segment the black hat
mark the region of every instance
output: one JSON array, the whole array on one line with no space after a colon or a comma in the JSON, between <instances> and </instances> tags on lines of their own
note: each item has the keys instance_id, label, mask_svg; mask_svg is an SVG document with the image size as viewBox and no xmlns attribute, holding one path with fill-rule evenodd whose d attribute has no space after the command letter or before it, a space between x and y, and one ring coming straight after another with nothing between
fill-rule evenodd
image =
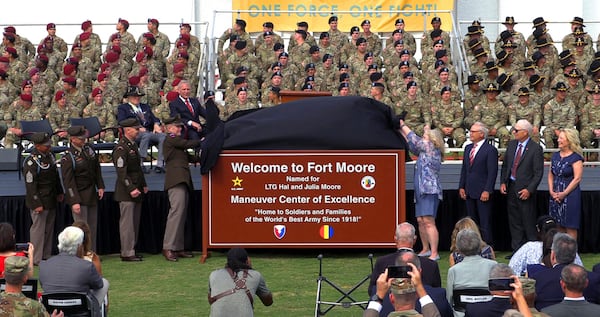
<instances>
[{"instance_id":1,"label":"black hat","mask_svg":"<svg viewBox=\"0 0 600 317\"><path fill-rule=\"evenodd\" d=\"M441 22L441 18L439 17L433 17L431 21L431 23L438 22L442 23Z\"/></svg>"},{"instance_id":2,"label":"black hat","mask_svg":"<svg viewBox=\"0 0 600 317\"><path fill-rule=\"evenodd\" d=\"M475 26L481 29L482 29L486 27L481 24L481 21L478 20L474 20L471 25L471 26Z\"/></svg>"},{"instance_id":3,"label":"black hat","mask_svg":"<svg viewBox=\"0 0 600 317\"><path fill-rule=\"evenodd\" d=\"M289 57L289 54L287 52L283 52L279 54L278 58L285 57Z\"/></svg>"},{"instance_id":4,"label":"black hat","mask_svg":"<svg viewBox=\"0 0 600 317\"><path fill-rule=\"evenodd\" d=\"M442 74L440 73L445 72L449 73L450 72L448 68L446 67L442 67L438 72L438 74Z\"/></svg>"},{"instance_id":5,"label":"black hat","mask_svg":"<svg viewBox=\"0 0 600 317\"><path fill-rule=\"evenodd\" d=\"M207 92L206 90L203 96L204 101L205 100L210 97L214 97L215 96L215 92L211 90L207 90Z\"/></svg>"},{"instance_id":6,"label":"black hat","mask_svg":"<svg viewBox=\"0 0 600 317\"><path fill-rule=\"evenodd\" d=\"M588 75L592 75L600 71L600 61L598 60L594 60L590 65L587 72Z\"/></svg>"},{"instance_id":7,"label":"black hat","mask_svg":"<svg viewBox=\"0 0 600 317\"><path fill-rule=\"evenodd\" d=\"M367 70L377 70L378 68L377 64L372 64L368 66Z\"/></svg>"},{"instance_id":8,"label":"black hat","mask_svg":"<svg viewBox=\"0 0 600 317\"><path fill-rule=\"evenodd\" d=\"M483 90L485 91L488 92L499 92L499 90L497 86L493 83L489 83L487 87Z\"/></svg>"},{"instance_id":9,"label":"black hat","mask_svg":"<svg viewBox=\"0 0 600 317\"><path fill-rule=\"evenodd\" d=\"M178 114L173 117L170 117L163 120L163 124L168 125L179 125L183 126L183 123L181 122L181 118L179 114Z\"/></svg>"},{"instance_id":10,"label":"black hat","mask_svg":"<svg viewBox=\"0 0 600 317\"><path fill-rule=\"evenodd\" d=\"M574 17L572 21L570 22L573 24L578 24L584 27L585 27L583 18L579 17Z\"/></svg>"},{"instance_id":11,"label":"black hat","mask_svg":"<svg viewBox=\"0 0 600 317\"><path fill-rule=\"evenodd\" d=\"M481 56L487 56L487 55L486 51L482 48L477 48L479 49L475 49L473 52L474 57L477 58Z\"/></svg>"},{"instance_id":12,"label":"black hat","mask_svg":"<svg viewBox=\"0 0 600 317\"><path fill-rule=\"evenodd\" d=\"M400 51L400 55L410 55L410 51L407 49L402 49L404 50Z\"/></svg>"},{"instance_id":13,"label":"black hat","mask_svg":"<svg viewBox=\"0 0 600 317\"><path fill-rule=\"evenodd\" d=\"M327 37L328 39L330 36L329 32L321 32L320 37L319 35L319 39L322 39Z\"/></svg>"},{"instance_id":14,"label":"black hat","mask_svg":"<svg viewBox=\"0 0 600 317\"><path fill-rule=\"evenodd\" d=\"M235 44L235 49L239 50L243 50L242 49L246 48L247 44L247 42L243 40L238 40Z\"/></svg>"},{"instance_id":15,"label":"black hat","mask_svg":"<svg viewBox=\"0 0 600 317\"><path fill-rule=\"evenodd\" d=\"M500 74L497 78L496 81L501 89L502 88L503 88L506 83L508 83L511 77L511 75L506 73L502 73L504 74Z\"/></svg>"},{"instance_id":16,"label":"black hat","mask_svg":"<svg viewBox=\"0 0 600 317\"><path fill-rule=\"evenodd\" d=\"M309 83L305 83L302 88L302 90L308 89L311 90L314 88L312 84Z\"/></svg>"},{"instance_id":17,"label":"black hat","mask_svg":"<svg viewBox=\"0 0 600 317\"><path fill-rule=\"evenodd\" d=\"M432 39L436 37L438 37L442 35L442 31L438 29L436 30L432 30L430 34L430 38L432 38Z\"/></svg>"},{"instance_id":18,"label":"black hat","mask_svg":"<svg viewBox=\"0 0 600 317\"><path fill-rule=\"evenodd\" d=\"M369 75L369 77L370 81L373 82L380 80L383 76L384 75L380 72L376 72Z\"/></svg>"},{"instance_id":19,"label":"black hat","mask_svg":"<svg viewBox=\"0 0 600 317\"><path fill-rule=\"evenodd\" d=\"M405 23L403 19L401 18L397 19L396 18L395 24L404 23Z\"/></svg>"},{"instance_id":20,"label":"black hat","mask_svg":"<svg viewBox=\"0 0 600 317\"><path fill-rule=\"evenodd\" d=\"M583 46L587 45L586 41L583 38L579 37L577 38L576 38L575 42L575 46Z\"/></svg>"},{"instance_id":21,"label":"black hat","mask_svg":"<svg viewBox=\"0 0 600 317\"><path fill-rule=\"evenodd\" d=\"M234 82L233 80L234 85L239 85L245 82L246 78L244 77L238 77L234 78Z\"/></svg>"},{"instance_id":22,"label":"black hat","mask_svg":"<svg viewBox=\"0 0 600 317\"><path fill-rule=\"evenodd\" d=\"M340 91L344 88L349 88L349 84L345 82L344 82L340 84L338 88L338 91Z\"/></svg>"},{"instance_id":23,"label":"black hat","mask_svg":"<svg viewBox=\"0 0 600 317\"><path fill-rule=\"evenodd\" d=\"M399 68L403 66L410 67L410 63L407 61L401 61L399 64Z\"/></svg>"},{"instance_id":24,"label":"black hat","mask_svg":"<svg viewBox=\"0 0 600 317\"><path fill-rule=\"evenodd\" d=\"M307 33L306 31L301 29L297 29L296 31L295 29L295 33L301 34L305 39L307 37Z\"/></svg>"},{"instance_id":25,"label":"black hat","mask_svg":"<svg viewBox=\"0 0 600 317\"><path fill-rule=\"evenodd\" d=\"M36 144L40 144L50 146L51 144L51 136L49 133L43 132L37 132L30 135L29 139Z\"/></svg>"},{"instance_id":26,"label":"black hat","mask_svg":"<svg viewBox=\"0 0 600 317\"><path fill-rule=\"evenodd\" d=\"M526 87L523 87L519 88L519 89L516 95L516 96L520 97L521 96L529 96L530 94L529 89Z\"/></svg>"},{"instance_id":27,"label":"black hat","mask_svg":"<svg viewBox=\"0 0 600 317\"><path fill-rule=\"evenodd\" d=\"M274 33L270 31L267 31L263 33L263 37L270 36L272 36Z\"/></svg>"},{"instance_id":28,"label":"black hat","mask_svg":"<svg viewBox=\"0 0 600 317\"><path fill-rule=\"evenodd\" d=\"M435 55L436 59L439 59L445 56L447 56L447 50L443 49L436 51Z\"/></svg>"},{"instance_id":29,"label":"black hat","mask_svg":"<svg viewBox=\"0 0 600 317\"><path fill-rule=\"evenodd\" d=\"M344 68L347 69L349 68L348 64L343 63L338 65L338 70L340 70Z\"/></svg>"},{"instance_id":30,"label":"black hat","mask_svg":"<svg viewBox=\"0 0 600 317\"><path fill-rule=\"evenodd\" d=\"M328 20L328 24L329 24L335 21L335 22L338 21L338 17L336 16L331 16Z\"/></svg>"},{"instance_id":31,"label":"black hat","mask_svg":"<svg viewBox=\"0 0 600 317\"><path fill-rule=\"evenodd\" d=\"M363 59L365 61L368 59L366 58L373 57L374 57L374 54L372 52L368 52L364 54Z\"/></svg>"},{"instance_id":32,"label":"black hat","mask_svg":"<svg viewBox=\"0 0 600 317\"><path fill-rule=\"evenodd\" d=\"M481 40L479 39L472 39L468 42L468 46L470 50L474 49L477 46L482 44Z\"/></svg>"},{"instance_id":33,"label":"black hat","mask_svg":"<svg viewBox=\"0 0 600 317\"><path fill-rule=\"evenodd\" d=\"M451 92L452 90L450 86L444 86L440 91L441 96L444 92Z\"/></svg>"},{"instance_id":34,"label":"black hat","mask_svg":"<svg viewBox=\"0 0 600 317\"><path fill-rule=\"evenodd\" d=\"M408 71L403 74L403 79L405 79L409 77L413 77L414 79L414 73L410 71Z\"/></svg>"},{"instance_id":35,"label":"black hat","mask_svg":"<svg viewBox=\"0 0 600 317\"><path fill-rule=\"evenodd\" d=\"M308 28L308 26L309 26L307 22L303 21L299 22L297 24L298 27L303 27Z\"/></svg>"},{"instance_id":36,"label":"black hat","mask_svg":"<svg viewBox=\"0 0 600 317\"><path fill-rule=\"evenodd\" d=\"M402 34L403 32L403 31L399 29L395 29L394 31L393 29L392 36L396 34Z\"/></svg>"},{"instance_id":37,"label":"black hat","mask_svg":"<svg viewBox=\"0 0 600 317\"><path fill-rule=\"evenodd\" d=\"M508 16L505 18L505 22L501 23L504 24L509 24L513 25L518 24L517 21L516 23L513 16Z\"/></svg>"},{"instance_id":38,"label":"black hat","mask_svg":"<svg viewBox=\"0 0 600 317\"><path fill-rule=\"evenodd\" d=\"M237 94L238 94L243 91L247 92L249 90L245 87L241 87L237 90Z\"/></svg>"},{"instance_id":39,"label":"black hat","mask_svg":"<svg viewBox=\"0 0 600 317\"><path fill-rule=\"evenodd\" d=\"M477 26L468 26L468 31L467 35L481 34L482 32L481 28Z\"/></svg>"},{"instance_id":40,"label":"black hat","mask_svg":"<svg viewBox=\"0 0 600 317\"><path fill-rule=\"evenodd\" d=\"M499 52L498 52L496 56L497 58L498 63L501 63L504 62L509 56L511 54L503 50Z\"/></svg>"},{"instance_id":41,"label":"black hat","mask_svg":"<svg viewBox=\"0 0 600 317\"><path fill-rule=\"evenodd\" d=\"M411 87L417 87L418 83L417 85L417 82L413 81L411 81L407 83L406 86L407 90Z\"/></svg>"},{"instance_id":42,"label":"black hat","mask_svg":"<svg viewBox=\"0 0 600 317\"><path fill-rule=\"evenodd\" d=\"M364 20L361 22L361 26L365 25L366 24L370 25L372 23L368 20Z\"/></svg>"},{"instance_id":43,"label":"black hat","mask_svg":"<svg viewBox=\"0 0 600 317\"><path fill-rule=\"evenodd\" d=\"M466 85L476 84L480 83L480 80L478 76L476 75L469 75L465 84Z\"/></svg>"},{"instance_id":44,"label":"black hat","mask_svg":"<svg viewBox=\"0 0 600 317\"><path fill-rule=\"evenodd\" d=\"M554 87L550 88L553 90L560 91L567 91L568 89L567 85L563 82L557 82Z\"/></svg>"},{"instance_id":45,"label":"black hat","mask_svg":"<svg viewBox=\"0 0 600 317\"><path fill-rule=\"evenodd\" d=\"M279 71L275 72L274 72L271 77L272 78L276 76L283 77L282 73Z\"/></svg>"},{"instance_id":46,"label":"black hat","mask_svg":"<svg viewBox=\"0 0 600 317\"><path fill-rule=\"evenodd\" d=\"M550 45L552 45L551 41L550 43L546 38L541 38L536 40L536 46L534 47L538 48Z\"/></svg>"},{"instance_id":47,"label":"black hat","mask_svg":"<svg viewBox=\"0 0 600 317\"><path fill-rule=\"evenodd\" d=\"M381 83L377 82L373 82L371 85L371 87L379 87L384 88L385 86Z\"/></svg>"},{"instance_id":48,"label":"black hat","mask_svg":"<svg viewBox=\"0 0 600 317\"><path fill-rule=\"evenodd\" d=\"M591 94L600 94L600 85L597 84L593 86L594 87L590 89L586 89L587 92Z\"/></svg>"},{"instance_id":49,"label":"black hat","mask_svg":"<svg viewBox=\"0 0 600 317\"><path fill-rule=\"evenodd\" d=\"M529 79L530 87L534 87L537 84L545 79L545 77L543 76L537 75L539 74L533 74Z\"/></svg>"},{"instance_id":50,"label":"black hat","mask_svg":"<svg viewBox=\"0 0 600 317\"><path fill-rule=\"evenodd\" d=\"M497 71L498 67L495 63L496 62L490 61L485 64L485 71L490 71L496 69Z\"/></svg>"},{"instance_id":51,"label":"black hat","mask_svg":"<svg viewBox=\"0 0 600 317\"><path fill-rule=\"evenodd\" d=\"M404 41L401 39L394 42L394 47L398 45L404 45Z\"/></svg>"},{"instance_id":52,"label":"black hat","mask_svg":"<svg viewBox=\"0 0 600 317\"><path fill-rule=\"evenodd\" d=\"M359 33L360 31L359 27L355 26L353 26L352 28L351 26L350 33L351 34L355 32Z\"/></svg>"},{"instance_id":53,"label":"black hat","mask_svg":"<svg viewBox=\"0 0 600 317\"><path fill-rule=\"evenodd\" d=\"M513 35L510 31L506 30L500 33L500 37L502 41L505 41L510 38L514 36Z\"/></svg>"},{"instance_id":54,"label":"black hat","mask_svg":"<svg viewBox=\"0 0 600 317\"><path fill-rule=\"evenodd\" d=\"M271 22L264 22L262 26L268 28L272 28L270 29L274 28L274 24Z\"/></svg>"},{"instance_id":55,"label":"black hat","mask_svg":"<svg viewBox=\"0 0 600 317\"><path fill-rule=\"evenodd\" d=\"M584 31L582 26L576 26L572 34L576 35L574 36L579 36L587 34L588 33Z\"/></svg>"},{"instance_id":56,"label":"black hat","mask_svg":"<svg viewBox=\"0 0 600 317\"><path fill-rule=\"evenodd\" d=\"M537 27L547 23L547 21L545 21L543 17L538 17L533 20L533 28L537 28Z\"/></svg>"},{"instance_id":57,"label":"black hat","mask_svg":"<svg viewBox=\"0 0 600 317\"><path fill-rule=\"evenodd\" d=\"M350 75L347 73L342 73L341 75L340 73L339 81L341 82L345 80L350 78Z\"/></svg>"},{"instance_id":58,"label":"black hat","mask_svg":"<svg viewBox=\"0 0 600 317\"><path fill-rule=\"evenodd\" d=\"M321 51L320 50L320 48L318 46L314 45L312 46L311 46L309 50L309 54L313 54L313 53Z\"/></svg>"},{"instance_id":59,"label":"black hat","mask_svg":"<svg viewBox=\"0 0 600 317\"><path fill-rule=\"evenodd\" d=\"M269 90L278 94L280 93L281 89L282 88L278 87L271 86L269 89Z\"/></svg>"},{"instance_id":60,"label":"black hat","mask_svg":"<svg viewBox=\"0 0 600 317\"><path fill-rule=\"evenodd\" d=\"M146 93L141 92L138 86L128 86L127 91L124 95L124 98L131 96L138 96L138 97L146 95L144 94Z\"/></svg>"},{"instance_id":61,"label":"black hat","mask_svg":"<svg viewBox=\"0 0 600 317\"><path fill-rule=\"evenodd\" d=\"M533 62L531 61L526 61L523 63L523 67L519 70L524 71L530 69L534 70L535 68L535 66Z\"/></svg>"},{"instance_id":62,"label":"black hat","mask_svg":"<svg viewBox=\"0 0 600 317\"><path fill-rule=\"evenodd\" d=\"M245 28L247 24L245 20L240 19L236 19L235 21L235 25L236 24L242 27L243 28Z\"/></svg>"},{"instance_id":63,"label":"black hat","mask_svg":"<svg viewBox=\"0 0 600 317\"><path fill-rule=\"evenodd\" d=\"M245 66L241 65L243 66L241 66L237 68L236 67L235 74L237 75L241 74L243 72L248 72L249 70L249 68Z\"/></svg>"},{"instance_id":64,"label":"black hat","mask_svg":"<svg viewBox=\"0 0 600 317\"><path fill-rule=\"evenodd\" d=\"M575 68L571 70L567 75L568 78L581 78L582 76L581 72L576 68Z\"/></svg>"},{"instance_id":65,"label":"black hat","mask_svg":"<svg viewBox=\"0 0 600 317\"><path fill-rule=\"evenodd\" d=\"M537 28L532 33L534 37L536 40L538 39L547 33L547 29Z\"/></svg>"},{"instance_id":66,"label":"black hat","mask_svg":"<svg viewBox=\"0 0 600 317\"><path fill-rule=\"evenodd\" d=\"M313 69L315 69L316 68L314 63L308 63L307 65L306 63L305 70L306 71L307 71L312 68Z\"/></svg>"},{"instance_id":67,"label":"black hat","mask_svg":"<svg viewBox=\"0 0 600 317\"><path fill-rule=\"evenodd\" d=\"M281 49L284 49L284 45L283 44L278 42L279 43L275 43L273 49L275 51L277 51Z\"/></svg>"},{"instance_id":68,"label":"black hat","mask_svg":"<svg viewBox=\"0 0 600 317\"><path fill-rule=\"evenodd\" d=\"M365 38L361 37L357 39L356 42L356 46L357 46L363 43L367 43L367 40Z\"/></svg>"},{"instance_id":69,"label":"black hat","mask_svg":"<svg viewBox=\"0 0 600 317\"><path fill-rule=\"evenodd\" d=\"M439 68L437 67L445 66L445 62L442 60L437 60L434 64L434 68ZM409 63L407 62L406 62L407 64Z\"/></svg>"},{"instance_id":70,"label":"black hat","mask_svg":"<svg viewBox=\"0 0 600 317\"><path fill-rule=\"evenodd\" d=\"M127 127L136 128L140 128L141 126L137 118L128 118L118 122L118 123L120 127Z\"/></svg>"},{"instance_id":71,"label":"black hat","mask_svg":"<svg viewBox=\"0 0 600 317\"><path fill-rule=\"evenodd\" d=\"M510 40L506 40L506 42L505 40L502 46L502 48L514 48L518 47L518 45L514 43Z\"/></svg>"},{"instance_id":72,"label":"black hat","mask_svg":"<svg viewBox=\"0 0 600 317\"><path fill-rule=\"evenodd\" d=\"M546 58L545 57L542 52L537 51L533 53L532 57L531 57L533 61L537 63L538 60L542 58Z\"/></svg>"},{"instance_id":73,"label":"black hat","mask_svg":"<svg viewBox=\"0 0 600 317\"><path fill-rule=\"evenodd\" d=\"M560 61L565 60L571 57L572 55L571 51L568 49L565 50L561 52L560 51L559 57Z\"/></svg>"},{"instance_id":74,"label":"black hat","mask_svg":"<svg viewBox=\"0 0 600 317\"><path fill-rule=\"evenodd\" d=\"M328 60L329 59L333 59L333 55L332 55L328 53L327 53L323 55L322 62L324 62Z\"/></svg>"},{"instance_id":75,"label":"black hat","mask_svg":"<svg viewBox=\"0 0 600 317\"><path fill-rule=\"evenodd\" d=\"M278 62L274 62L271 66L271 69L274 69L276 67L281 67L283 66L280 62L276 61Z\"/></svg>"},{"instance_id":76,"label":"black hat","mask_svg":"<svg viewBox=\"0 0 600 317\"><path fill-rule=\"evenodd\" d=\"M86 137L87 135L87 131L84 126L80 125L76 125L68 128L67 131L68 134L73 137Z\"/></svg>"},{"instance_id":77,"label":"black hat","mask_svg":"<svg viewBox=\"0 0 600 317\"><path fill-rule=\"evenodd\" d=\"M305 83L312 82L310 81L314 82L315 81L314 76L307 76L305 79Z\"/></svg>"}]
</instances>

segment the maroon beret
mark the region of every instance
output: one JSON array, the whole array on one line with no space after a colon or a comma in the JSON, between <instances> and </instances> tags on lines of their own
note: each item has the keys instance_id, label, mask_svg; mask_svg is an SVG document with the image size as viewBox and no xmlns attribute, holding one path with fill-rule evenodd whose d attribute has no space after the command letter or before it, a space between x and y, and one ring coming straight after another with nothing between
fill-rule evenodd
<instances>
[{"instance_id":1,"label":"maroon beret","mask_svg":"<svg viewBox=\"0 0 600 317\"><path fill-rule=\"evenodd\" d=\"M28 85L33 85L32 81L30 80L24 80L22 83L21 87L22 89L26 87Z\"/></svg>"},{"instance_id":2,"label":"maroon beret","mask_svg":"<svg viewBox=\"0 0 600 317\"><path fill-rule=\"evenodd\" d=\"M106 79L107 75L104 73L99 73L97 76L97 81L100 82L101 82Z\"/></svg>"},{"instance_id":3,"label":"maroon beret","mask_svg":"<svg viewBox=\"0 0 600 317\"><path fill-rule=\"evenodd\" d=\"M82 41L90 39L91 33L89 32L83 32L82 34L81 32L79 39Z\"/></svg>"},{"instance_id":4,"label":"maroon beret","mask_svg":"<svg viewBox=\"0 0 600 317\"><path fill-rule=\"evenodd\" d=\"M17 50L13 47L6 47L5 50L7 52L13 56L15 58L19 57L18 56Z\"/></svg>"},{"instance_id":5,"label":"maroon beret","mask_svg":"<svg viewBox=\"0 0 600 317\"><path fill-rule=\"evenodd\" d=\"M1 56L0 57L0 62L3 63L8 63L11 61L7 58L9 57Z\"/></svg>"},{"instance_id":6,"label":"maroon beret","mask_svg":"<svg viewBox=\"0 0 600 317\"><path fill-rule=\"evenodd\" d=\"M16 30L14 26L8 26L4 28L4 31L10 33L16 34Z\"/></svg>"},{"instance_id":7,"label":"maroon beret","mask_svg":"<svg viewBox=\"0 0 600 317\"><path fill-rule=\"evenodd\" d=\"M92 22L89 20L87 20L82 23L81 28L84 32L85 31L90 27L92 26Z\"/></svg>"},{"instance_id":8,"label":"maroon beret","mask_svg":"<svg viewBox=\"0 0 600 317\"><path fill-rule=\"evenodd\" d=\"M177 78L172 82L171 86L172 84L172 87L174 87L178 86L181 81L181 79Z\"/></svg>"},{"instance_id":9,"label":"maroon beret","mask_svg":"<svg viewBox=\"0 0 600 317\"><path fill-rule=\"evenodd\" d=\"M178 92L174 91L171 91L167 93L166 97L167 101L171 102L175 100L176 100L179 95Z\"/></svg>"},{"instance_id":10,"label":"maroon beret","mask_svg":"<svg viewBox=\"0 0 600 317\"><path fill-rule=\"evenodd\" d=\"M102 72L106 71L106 69L110 67L110 64L106 63L103 63L101 66L101 70Z\"/></svg>"},{"instance_id":11,"label":"maroon beret","mask_svg":"<svg viewBox=\"0 0 600 317\"><path fill-rule=\"evenodd\" d=\"M138 86L140 82L140 77L138 76L130 76L128 80L130 86Z\"/></svg>"},{"instance_id":12,"label":"maroon beret","mask_svg":"<svg viewBox=\"0 0 600 317\"><path fill-rule=\"evenodd\" d=\"M29 74L30 79L32 77L36 74L39 73L39 69L37 68L34 68L30 69Z\"/></svg>"},{"instance_id":13,"label":"maroon beret","mask_svg":"<svg viewBox=\"0 0 600 317\"><path fill-rule=\"evenodd\" d=\"M92 93L92 97L97 97L95 96L100 95L102 94L102 90L98 87L97 87L93 89Z\"/></svg>"},{"instance_id":14,"label":"maroon beret","mask_svg":"<svg viewBox=\"0 0 600 317\"><path fill-rule=\"evenodd\" d=\"M39 60L46 63L46 65L49 61L48 57L44 54L40 54L39 56L38 54L38 60Z\"/></svg>"},{"instance_id":15,"label":"maroon beret","mask_svg":"<svg viewBox=\"0 0 600 317\"><path fill-rule=\"evenodd\" d=\"M110 40L111 42L116 39L121 39L121 35L119 33L115 33L110 36Z\"/></svg>"},{"instance_id":16,"label":"maroon beret","mask_svg":"<svg viewBox=\"0 0 600 317\"><path fill-rule=\"evenodd\" d=\"M76 78L74 77L66 77L61 80L65 83L71 84L69 85L73 86L76 86Z\"/></svg>"},{"instance_id":17,"label":"maroon beret","mask_svg":"<svg viewBox=\"0 0 600 317\"><path fill-rule=\"evenodd\" d=\"M66 64L63 68L63 74L66 76L70 76L72 72L76 70L76 69L75 65L71 64Z\"/></svg>"},{"instance_id":18,"label":"maroon beret","mask_svg":"<svg viewBox=\"0 0 600 317\"><path fill-rule=\"evenodd\" d=\"M119 54L113 51L111 51L106 54L105 59L108 63L112 63L116 62L119 58Z\"/></svg>"},{"instance_id":19,"label":"maroon beret","mask_svg":"<svg viewBox=\"0 0 600 317\"><path fill-rule=\"evenodd\" d=\"M144 67L140 68L138 75L140 77L142 77L148 74L148 68Z\"/></svg>"},{"instance_id":20,"label":"maroon beret","mask_svg":"<svg viewBox=\"0 0 600 317\"><path fill-rule=\"evenodd\" d=\"M176 73L182 71L186 70L185 69L185 65L181 63L176 63L173 67L173 72Z\"/></svg>"},{"instance_id":21,"label":"maroon beret","mask_svg":"<svg viewBox=\"0 0 600 317\"><path fill-rule=\"evenodd\" d=\"M61 99L65 97L65 92L61 90L57 91L54 97L55 101L57 101L57 102Z\"/></svg>"},{"instance_id":22,"label":"maroon beret","mask_svg":"<svg viewBox=\"0 0 600 317\"><path fill-rule=\"evenodd\" d=\"M47 26L47 30L52 29L56 29L56 25L53 23L48 23Z\"/></svg>"},{"instance_id":23,"label":"maroon beret","mask_svg":"<svg viewBox=\"0 0 600 317\"><path fill-rule=\"evenodd\" d=\"M136 55L135 59L138 63L142 61L146 55L144 52L138 52Z\"/></svg>"}]
</instances>

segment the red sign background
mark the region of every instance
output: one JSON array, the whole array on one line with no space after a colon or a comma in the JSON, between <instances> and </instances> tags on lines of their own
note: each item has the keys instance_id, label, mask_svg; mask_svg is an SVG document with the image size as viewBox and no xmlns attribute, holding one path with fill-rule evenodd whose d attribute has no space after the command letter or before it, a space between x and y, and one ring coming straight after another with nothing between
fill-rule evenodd
<instances>
[{"instance_id":1,"label":"red sign background","mask_svg":"<svg viewBox=\"0 0 600 317\"><path fill-rule=\"evenodd\" d=\"M218 162L209 174L203 176L203 243L204 247L230 247L234 246L255 247L393 247L393 235L396 225L405 220L405 185L404 150L379 150L371 151L223 151ZM322 232L333 233L330 237Z\"/></svg>"}]
</instances>

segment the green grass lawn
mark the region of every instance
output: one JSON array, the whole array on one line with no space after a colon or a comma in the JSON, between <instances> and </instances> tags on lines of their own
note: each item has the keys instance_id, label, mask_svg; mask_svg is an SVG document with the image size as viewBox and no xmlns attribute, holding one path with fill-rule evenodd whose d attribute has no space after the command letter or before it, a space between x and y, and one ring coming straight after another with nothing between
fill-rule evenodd
<instances>
[{"instance_id":1,"label":"green grass lawn","mask_svg":"<svg viewBox=\"0 0 600 317\"><path fill-rule=\"evenodd\" d=\"M223 267L226 261L224 253L213 251L205 264L200 264L198 256L191 259L181 259L175 263L165 261L162 255L144 255L144 261L139 263L121 262L118 255L102 256L104 276L110 281L110 316L208 316L210 308L207 301L208 277L211 271ZM274 304L269 307L263 306L259 300L255 300L255 316L280 316L283 312L286 317L303 316L314 316L319 262L316 257L321 252L305 250L256 250L248 249L254 267L264 275L268 286L274 294ZM323 275L328 279L346 291L351 288L370 272L370 263L367 258L369 252L364 250L323 250ZM349 308L335 307L325 316L362 316L362 310L356 306ZM323 283L321 300L335 302L341 294L327 284ZM581 256L588 269L600 261L600 254L586 254ZM448 266L448 252L441 253L440 268L444 285ZM357 301L368 300L366 284L353 293ZM497 252L498 262L508 262L504 258L507 252ZM374 253L375 257L391 252L386 250L380 250Z\"/></svg>"}]
</instances>

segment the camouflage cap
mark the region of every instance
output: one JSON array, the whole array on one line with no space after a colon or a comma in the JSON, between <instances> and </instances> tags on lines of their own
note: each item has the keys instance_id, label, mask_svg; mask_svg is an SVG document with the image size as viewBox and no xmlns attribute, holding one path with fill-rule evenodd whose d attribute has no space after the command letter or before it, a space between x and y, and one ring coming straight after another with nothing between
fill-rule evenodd
<instances>
[{"instance_id":1,"label":"camouflage cap","mask_svg":"<svg viewBox=\"0 0 600 317\"><path fill-rule=\"evenodd\" d=\"M410 279L406 278L393 278L391 282L391 287L390 289L393 294L399 294L397 295L405 294L414 293L417 291L416 290Z\"/></svg>"},{"instance_id":2,"label":"camouflage cap","mask_svg":"<svg viewBox=\"0 0 600 317\"><path fill-rule=\"evenodd\" d=\"M27 257L21 256L9 256L9 257L5 259L4 263L5 271L4 269L5 274L17 274L25 272L28 272L29 268L29 261Z\"/></svg>"},{"instance_id":3,"label":"camouflage cap","mask_svg":"<svg viewBox=\"0 0 600 317\"><path fill-rule=\"evenodd\" d=\"M519 278L522 285L523 295L527 296L525 295L535 294L535 290L536 280L529 278L522 277L520 278Z\"/></svg>"}]
</instances>

